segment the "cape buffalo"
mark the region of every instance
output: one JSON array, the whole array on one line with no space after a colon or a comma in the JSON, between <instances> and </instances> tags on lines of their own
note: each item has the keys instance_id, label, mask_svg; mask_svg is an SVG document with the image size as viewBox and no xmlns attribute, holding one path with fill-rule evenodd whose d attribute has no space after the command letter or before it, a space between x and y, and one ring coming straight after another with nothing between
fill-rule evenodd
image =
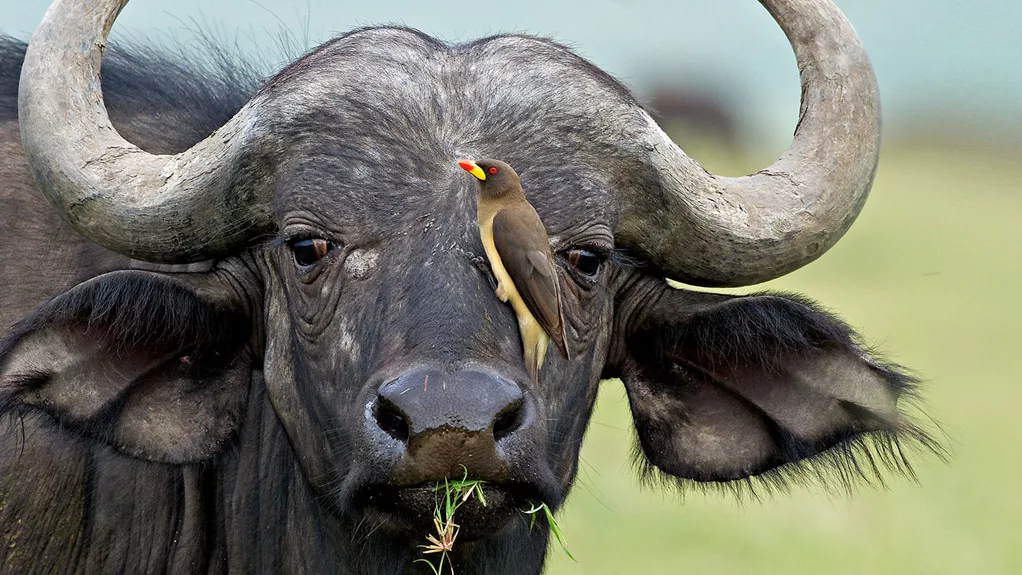
<instances>
[{"instance_id":1,"label":"cape buffalo","mask_svg":"<svg viewBox=\"0 0 1022 575\"><path fill-rule=\"evenodd\" d=\"M799 295L734 296L672 288L665 277L700 286L747 286L785 274L819 257L846 232L866 199L878 161L878 95L872 68L851 26L830 0L760 0L791 40L801 72L803 103L792 146L773 166L744 178L711 175L678 149L623 86L558 43L523 35L502 35L455 46L402 27L362 28L319 46L258 86L238 70L203 71L148 51L112 53L100 85L99 68L106 35L125 0L56 0L27 47L10 39L0 44L0 317L7 332L0 346L0 570L6 573L418 573L437 497L431 486L453 476L484 480L487 505L468 500L458 517L461 532L450 558L459 573L538 573L543 567L549 532L542 519L534 527L520 511L543 502L556 511L576 476L579 450L601 379L621 377L626 387L646 470L682 483L778 480L809 470L844 480L885 466L905 470L898 439L927 439L898 410L912 380L869 354L848 327ZM476 182L456 164L457 158L499 157L513 165L545 225L556 257L572 361L550 352L536 385L526 374L515 316L493 293L476 222Z\"/></svg>"}]
</instances>

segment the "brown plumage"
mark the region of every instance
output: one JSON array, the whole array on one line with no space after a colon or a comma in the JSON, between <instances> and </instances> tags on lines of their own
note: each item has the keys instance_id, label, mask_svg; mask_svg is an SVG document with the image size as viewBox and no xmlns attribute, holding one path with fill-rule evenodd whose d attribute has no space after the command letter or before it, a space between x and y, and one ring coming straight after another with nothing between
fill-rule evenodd
<instances>
[{"instance_id":1,"label":"brown plumage","mask_svg":"<svg viewBox=\"0 0 1022 575\"><path fill-rule=\"evenodd\" d=\"M478 217L481 239L492 270L498 284L496 294L501 301L510 303L517 316L523 345L525 366L533 381L537 381L545 356L549 341L553 340L565 358L570 359L560 298L558 277L546 230L536 211L527 200L516 172L507 164L499 160L485 159L476 161L461 160L458 165L479 179Z\"/></svg>"}]
</instances>

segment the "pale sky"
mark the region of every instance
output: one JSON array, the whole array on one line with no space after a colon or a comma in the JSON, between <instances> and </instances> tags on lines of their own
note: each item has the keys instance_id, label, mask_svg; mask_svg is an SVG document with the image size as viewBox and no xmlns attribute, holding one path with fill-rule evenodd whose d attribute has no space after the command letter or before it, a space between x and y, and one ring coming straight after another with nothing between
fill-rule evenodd
<instances>
[{"instance_id":1,"label":"pale sky","mask_svg":"<svg viewBox=\"0 0 1022 575\"><path fill-rule=\"evenodd\" d=\"M526 32L550 36L569 45L640 92L655 78L711 83L739 107L754 138L776 144L789 138L797 117L799 89L794 60L783 34L754 0L542 0L499 1L409 0L354 2L342 0L133 0L119 19L113 32L135 37L172 36L188 41L195 21L204 21L249 49L276 52L274 38L282 23L301 35L308 21L308 37L312 45L359 25L398 23L415 27L450 41L468 40L498 32ZM879 77L886 127L895 130L921 120L965 125L976 124L1022 135L1022 2L1003 0L965 3L948 0L838 0L870 51ZM4 0L0 13L0 30L26 39L47 8L49 0Z\"/></svg>"}]
</instances>

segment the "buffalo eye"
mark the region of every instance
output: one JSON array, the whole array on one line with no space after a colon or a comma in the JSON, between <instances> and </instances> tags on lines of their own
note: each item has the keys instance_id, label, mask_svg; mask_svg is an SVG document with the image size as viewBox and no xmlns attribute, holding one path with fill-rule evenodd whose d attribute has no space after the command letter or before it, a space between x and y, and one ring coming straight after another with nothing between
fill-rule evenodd
<instances>
[{"instance_id":1,"label":"buffalo eye","mask_svg":"<svg viewBox=\"0 0 1022 575\"><path fill-rule=\"evenodd\" d=\"M576 271L589 279L594 279L599 271L602 260L601 256L587 249L573 249L566 252L566 256L569 263L574 267Z\"/></svg>"},{"instance_id":2,"label":"buffalo eye","mask_svg":"<svg viewBox=\"0 0 1022 575\"><path fill-rule=\"evenodd\" d=\"M314 238L312 239L303 239L292 242L290 245L296 265L300 267L307 267L313 265L327 255L332 246L326 239Z\"/></svg>"}]
</instances>

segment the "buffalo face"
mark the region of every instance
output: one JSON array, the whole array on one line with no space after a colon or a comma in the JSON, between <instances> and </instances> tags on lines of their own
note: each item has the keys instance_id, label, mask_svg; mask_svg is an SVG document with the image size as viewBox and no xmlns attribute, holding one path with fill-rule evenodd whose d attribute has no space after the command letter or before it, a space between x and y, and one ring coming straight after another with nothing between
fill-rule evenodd
<instances>
[{"instance_id":1,"label":"buffalo face","mask_svg":"<svg viewBox=\"0 0 1022 575\"><path fill-rule=\"evenodd\" d=\"M489 507L463 529L463 538L490 531L535 501L558 505L573 477L581 436L595 396L612 322L609 265L590 277L573 269L567 257L560 257L565 299L579 358L570 363L551 354L538 386L525 374L514 314L496 298L485 265L475 217L475 185L454 163L455 149L480 154L499 147L514 148L497 130L485 130L486 118L451 110L443 120L458 137L453 141L423 142L420 150L400 139L380 138L373 125L397 121L391 116L408 111L382 107L338 117L325 109L308 110L308 114L335 119L345 141L322 136L303 144L300 161L284 176L276 197L281 241L268 255L266 385L314 483L341 510L371 510L422 533L422 523L430 520L436 497L429 488L445 478L467 476L488 481ZM573 203L551 200L570 197L577 180L569 175L558 180L531 179L534 200L554 230L558 252L613 245L605 206L612 204L610 194ZM379 36L416 45L425 60L437 50L409 32L368 32L351 37L351 45L375 45L358 36ZM296 252L309 238L325 241L331 250L313 265L303 265ZM351 46L336 46L348 50L345 60L321 60L316 69L332 62L346 72L352 65ZM425 124L406 134L409 141L426 140L433 128ZM355 98L341 80L330 102ZM421 87L437 84L425 69L413 82ZM380 84L360 87L389 93L399 85ZM455 99L456 94L437 92L429 99ZM361 151L347 150L353 133ZM462 109L486 109L483 100Z\"/></svg>"},{"instance_id":2,"label":"buffalo face","mask_svg":"<svg viewBox=\"0 0 1022 575\"><path fill-rule=\"evenodd\" d=\"M385 29L358 32L322 48L263 88L261 95L272 108L292 111L266 130L288 154L281 160L273 202L278 238L260 254L260 275L265 277L266 341L265 373L268 390L312 483L339 511L376 511L394 519L417 517L417 532L430 517L436 499L430 488L445 478L467 476L485 480L495 496L481 517L509 518L535 501L558 506L574 476L578 451L606 356L613 320L612 265L603 261L597 271L575 269L568 254L586 249L603 259L613 251L617 208L611 181L590 167L600 156L612 161L621 152L593 129L552 139L529 134L545 128L534 121L544 110L566 114L567 106L550 107L547 91L510 73L503 84L473 71L493 69L506 58L540 51L560 55L564 50L545 42L514 37L456 51L407 30ZM549 229L558 259L567 320L576 358L570 363L551 354L537 386L525 374L514 314L494 296L476 224L476 184L455 165L457 156L501 155L518 166L527 192ZM298 106L295 84L324 103ZM624 98L617 86L590 81L610 98ZM480 530L464 525L465 535L492 530L494 521L480 519ZM401 72L364 76L369 64ZM551 77L575 69L548 64ZM493 113L508 92L521 96Z\"/></svg>"}]
</instances>

